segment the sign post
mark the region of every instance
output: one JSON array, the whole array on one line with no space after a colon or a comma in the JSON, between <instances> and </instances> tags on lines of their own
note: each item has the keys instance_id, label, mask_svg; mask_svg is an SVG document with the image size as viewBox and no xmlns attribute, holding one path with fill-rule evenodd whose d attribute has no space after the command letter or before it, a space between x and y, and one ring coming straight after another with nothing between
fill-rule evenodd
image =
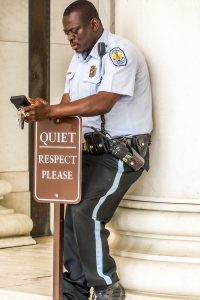
<instances>
[{"instance_id":1,"label":"sign post","mask_svg":"<svg viewBox=\"0 0 200 300\"><path fill-rule=\"evenodd\" d=\"M64 240L63 242L64 228L64 204L56 203L54 205L54 236L53 257L53 300L63 300L63 246Z\"/></svg>"},{"instance_id":2,"label":"sign post","mask_svg":"<svg viewBox=\"0 0 200 300\"><path fill-rule=\"evenodd\" d=\"M54 234L53 277L53 300L63 300L63 244L64 222L64 203L76 204L80 201L81 195L81 155L82 151L81 132L81 119L78 117L67 117L62 119L46 120L35 123L34 134L34 197L37 202L50 203L54 203Z\"/></svg>"}]
</instances>

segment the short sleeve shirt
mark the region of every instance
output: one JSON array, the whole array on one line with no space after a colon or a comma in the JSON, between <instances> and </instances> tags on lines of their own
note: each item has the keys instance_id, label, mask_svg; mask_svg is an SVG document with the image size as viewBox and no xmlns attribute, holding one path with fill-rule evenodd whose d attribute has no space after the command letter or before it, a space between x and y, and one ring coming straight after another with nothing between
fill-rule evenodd
<instances>
[{"instance_id":1,"label":"short sleeve shirt","mask_svg":"<svg viewBox=\"0 0 200 300\"><path fill-rule=\"evenodd\" d=\"M144 57L139 51L131 42L116 35L104 31L102 35L93 48L89 55L85 59L83 54L75 53L73 57L66 75L66 80L64 93L69 93L71 101L75 101L91 95L96 94L101 91L116 93L120 95L119 99L112 108L111 111L105 114L105 127L109 134L114 137L119 136L129 136L147 133L151 133L152 129L152 103L151 90L148 69ZM83 133L92 131L91 126L101 129L101 116L82 117L83 127ZM105 42L106 50L104 55L101 59L98 53L98 43Z\"/></svg>"}]
</instances>

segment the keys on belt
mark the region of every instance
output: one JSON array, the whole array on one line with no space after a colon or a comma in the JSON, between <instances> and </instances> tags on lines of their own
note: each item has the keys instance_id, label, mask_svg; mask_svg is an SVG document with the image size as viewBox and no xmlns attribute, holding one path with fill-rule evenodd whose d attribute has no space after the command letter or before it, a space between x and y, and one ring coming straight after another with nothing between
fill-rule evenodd
<instances>
[{"instance_id":1,"label":"keys on belt","mask_svg":"<svg viewBox=\"0 0 200 300\"><path fill-rule=\"evenodd\" d=\"M89 145L86 143L82 143L82 151L86 153L96 154L105 153L107 152L103 149L103 145L101 144L95 145L95 148L94 145ZM97 148L98 150L95 149Z\"/></svg>"}]
</instances>

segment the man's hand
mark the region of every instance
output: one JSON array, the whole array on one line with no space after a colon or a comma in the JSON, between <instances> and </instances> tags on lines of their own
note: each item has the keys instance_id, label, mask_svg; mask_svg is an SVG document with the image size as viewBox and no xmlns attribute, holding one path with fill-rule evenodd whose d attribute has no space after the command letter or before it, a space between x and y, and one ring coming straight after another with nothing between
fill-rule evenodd
<instances>
[{"instance_id":1,"label":"man's hand","mask_svg":"<svg viewBox=\"0 0 200 300\"><path fill-rule=\"evenodd\" d=\"M78 116L85 117L101 115L109 112L120 97L120 95L116 93L106 92L102 91L98 93L87 97L70 102L70 98L69 98L68 94L63 98L60 104L53 105L49 105L46 101L41 98L34 98L36 99L28 98L31 105L23 108L24 113L26 122L31 122L40 121L49 118L60 118L74 116Z\"/></svg>"},{"instance_id":2,"label":"man's hand","mask_svg":"<svg viewBox=\"0 0 200 300\"><path fill-rule=\"evenodd\" d=\"M29 123L43 120L49 118L50 111L51 109L49 104L45 100L41 98L37 98L33 99L34 98L28 98L29 103L32 105L24 107L23 110L25 113L25 121Z\"/></svg>"}]
</instances>

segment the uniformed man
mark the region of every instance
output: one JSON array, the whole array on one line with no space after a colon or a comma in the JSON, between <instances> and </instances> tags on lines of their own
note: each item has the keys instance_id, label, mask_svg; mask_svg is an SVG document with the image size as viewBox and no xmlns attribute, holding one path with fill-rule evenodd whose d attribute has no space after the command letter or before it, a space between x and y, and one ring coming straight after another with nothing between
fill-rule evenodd
<instances>
[{"instance_id":1,"label":"uniformed man","mask_svg":"<svg viewBox=\"0 0 200 300\"><path fill-rule=\"evenodd\" d=\"M110 221L123 196L131 185L140 177L144 169L148 170L149 151L148 146L152 129L152 109L150 81L146 63L143 57L136 47L129 41L104 30L97 11L91 2L78 0L69 5L64 12L63 19L63 26L64 32L72 48L75 52L67 72L64 94L60 104L54 105L47 105L42 98L29 99L34 105L25 108L27 122L35 122L49 117L82 116L84 138L82 198L78 205L68 205L65 218L64 249L64 264L67 271L64 274L64 300L87 300L90 296L90 290L92 286L97 300L120 300L125 299L125 292L116 273L116 263L109 253L109 248L107 240L109 233L105 226ZM144 165L137 171L116 155L112 154L106 139L109 135L124 143L129 154L133 148L145 159Z\"/></svg>"}]
</instances>

